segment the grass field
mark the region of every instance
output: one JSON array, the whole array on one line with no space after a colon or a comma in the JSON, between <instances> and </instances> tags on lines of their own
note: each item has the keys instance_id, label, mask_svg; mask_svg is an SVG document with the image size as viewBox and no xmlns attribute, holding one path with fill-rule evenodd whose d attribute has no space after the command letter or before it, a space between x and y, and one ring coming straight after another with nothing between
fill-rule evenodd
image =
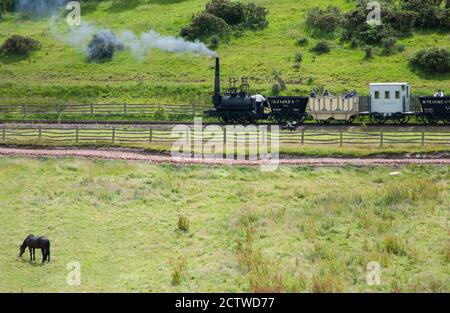
<instances>
[{"instance_id":1,"label":"grass field","mask_svg":"<svg viewBox=\"0 0 450 313\"><path fill-rule=\"evenodd\" d=\"M366 168L347 167L339 168L283 167L276 172L264 173L252 168L208 167L198 166L180 167L121 162L11 158L0 158L0 204L2 208L1 228L3 233L0 252L0 292L33 291L130 291L135 292L180 291L293 291L300 292L341 291L388 292L423 291L449 292L450 244L449 240L450 172L448 167L406 167L398 169L402 175L393 177L388 174L394 170L388 167ZM17 258L19 244L28 233L48 235L52 241L52 262L43 266ZM381 263L381 285L371 287L366 284L367 265L371 260ZM67 263L73 261L81 263L81 286L66 285ZM190 222L189 231L180 231L177 226L180 215L188 217Z\"/></svg>"},{"instance_id":2,"label":"grass field","mask_svg":"<svg viewBox=\"0 0 450 313\"><path fill-rule=\"evenodd\" d=\"M29 35L42 42L42 49L29 59L18 60L0 59L0 93L4 99L9 97L15 101L31 102L43 99L48 102L64 100L105 102L154 103L209 103L209 94L212 90L213 74L213 60L186 54L177 55L154 50L142 60L136 61L128 51L118 53L111 62L103 64L88 64L84 53L53 38L47 20L24 20L14 15L8 15L5 21L0 22L0 42L14 34ZM411 71L407 61L418 50L432 46L450 47L450 34L433 31L421 31L399 41L406 46L405 52L389 57L376 56L372 61L364 61L364 52L360 49L351 49L348 44L332 38L336 46L331 53L314 58L308 49L321 38L312 38L308 47L297 47L295 43L297 37L309 35L305 28L305 13L308 9L318 5L322 7L332 4L349 11L354 5L354 1L282 0L254 0L269 9L269 27L261 31L247 31L240 37L221 43L218 51L222 59L224 84L229 76L249 76L254 90L269 94L274 81L273 72L278 70L290 89L285 94L304 93L313 87L323 86L337 93L354 88L366 95L369 82L406 81L412 85L414 94L429 94L438 89L445 89L450 84L450 75L444 75L432 77ZM201 10L207 0L164 1L148 0L111 0L91 3L88 7L82 7L82 19L93 22L102 27L108 27L116 31L129 29L138 33L153 29L165 35L178 35L181 28L189 23L192 14ZM294 55L300 51L305 57L300 69L294 68Z\"/></svg>"}]
</instances>

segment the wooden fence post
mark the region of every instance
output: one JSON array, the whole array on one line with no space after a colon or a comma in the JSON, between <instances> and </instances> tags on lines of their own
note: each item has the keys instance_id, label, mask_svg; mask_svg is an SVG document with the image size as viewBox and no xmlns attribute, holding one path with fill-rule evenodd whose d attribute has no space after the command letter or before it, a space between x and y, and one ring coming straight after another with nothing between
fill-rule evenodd
<instances>
[{"instance_id":1,"label":"wooden fence post","mask_svg":"<svg viewBox=\"0 0 450 313\"><path fill-rule=\"evenodd\" d=\"M90 104L90 113L92 117L94 114L94 107L92 101Z\"/></svg>"},{"instance_id":2,"label":"wooden fence post","mask_svg":"<svg viewBox=\"0 0 450 313\"><path fill-rule=\"evenodd\" d=\"M57 109L56 107L57 110L57 114L59 118L61 110L60 108L60 105L61 104L57 103Z\"/></svg>"},{"instance_id":3,"label":"wooden fence post","mask_svg":"<svg viewBox=\"0 0 450 313\"><path fill-rule=\"evenodd\" d=\"M27 108L26 104L23 104L22 108L23 112L23 115L26 116L27 116Z\"/></svg>"},{"instance_id":4,"label":"wooden fence post","mask_svg":"<svg viewBox=\"0 0 450 313\"><path fill-rule=\"evenodd\" d=\"M383 147L384 145L384 133L382 129L380 132L380 147Z\"/></svg>"},{"instance_id":5,"label":"wooden fence post","mask_svg":"<svg viewBox=\"0 0 450 313\"><path fill-rule=\"evenodd\" d=\"M196 109L195 102L193 102L192 105L193 116L195 117L196 113Z\"/></svg>"},{"instance_id":6,"label":"wooden fence post","mask_svg":"<svg viewBox=\"0 0 450 313\"><path fill-rule=\"evenodd\" d=\"M76 144L80 143L79 142L79 126L76 126Z\"/></svg>"},{"instance_id":7,"label":"wooden fence post","mask_svg":"<svg viewBox=\"0 0 450 313\"><path fill-rule=\"evenodd\" d=\"M340 147L343 147L343 130L341 126L340 131Z\"/></svg>"},{"instance_id":8,"label":"wooden fence post","mask_svg":"<svg viewBox=\"0 0 450 313\"><path fill-rule=\"evenodd\" d=\"M304 146L305 140L305 129L302 129L301 136L301 145Z\"/></svg>"},{"instance_id":9,"label":"wooden fence post","mask_svg":"<svg viewBox=\"0 0 450 313\"><path fill-rule=\"evenodd\" d=\"M151 127L149 130L149 142L151 143L153 139L153 132Z\"/></svg>"},{"instance_id":10,"label":"wooden fence post","mask_svg":"<svg viewBox=\"0 0 450 313\"><path fill-rule=\"evenodd\" d=\"M127 114L127 103L124 103L124 116L128 115Z\"/></svg>"},{"instance_id":11,"label":"wooden fence post","mask_svg":"<svg viewBox=\"0 0 450 313\"><path fill-rule=\"evenodd\" d=\"M115 142L115 127L113 127L112 130L112 144L116 143Z\"/></svg>"},{"instance_id":12,"label":"wooden fence post","mask_svg":"<svg viewBox=\"0 0 450 313\"><path fill-rule=\"evenodd\" d=\"M39 125L38 130L38 141L40 142L42 138L42 127L43 126Z\"/></svg>"},{"instance_id":13,"label":"wooden fence post","mask_svg":"<svg viewBox=\"0 0 450 313\"><path fill-rule=\"evenodd\" d=\"M6 142L6 125L3 125L2 132L2 141L5 142Z\"/></svg>"}]
</instances>

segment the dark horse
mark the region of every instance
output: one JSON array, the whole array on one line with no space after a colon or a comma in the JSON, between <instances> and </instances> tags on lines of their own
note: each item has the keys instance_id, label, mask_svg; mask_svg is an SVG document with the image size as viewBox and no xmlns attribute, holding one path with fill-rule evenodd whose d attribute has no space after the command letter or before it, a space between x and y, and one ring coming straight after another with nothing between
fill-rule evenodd
<instances>
[{"instance_id":1,"label":"dark horse","mask_svg":"<svg viewBox=\"0 0 450 313\"><path fill-rule=\"evenodd\" d=\"M24 241L22 245L20 247L19 257L22 257L27 247L29 248L30 256L30 262L35 259L35 250L36 248L41 249L43 257L42 264L46 261L50 262L50 242L48 238L44 237L37 237L33 235L29 235Z\"/></svg>"}]
</instances>

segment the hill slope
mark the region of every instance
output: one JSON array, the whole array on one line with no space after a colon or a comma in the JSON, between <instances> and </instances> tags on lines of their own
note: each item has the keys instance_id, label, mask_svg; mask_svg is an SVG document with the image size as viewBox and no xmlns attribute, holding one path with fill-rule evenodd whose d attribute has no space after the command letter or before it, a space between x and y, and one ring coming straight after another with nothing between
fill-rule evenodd
<instances>
[{"instance_id":1,"label":"hill slope","mask_svg":"<svg viewBox=\"0 0 450 313\"><path fill-rule=\"evenodd\" d=\"M138 62L128 51L119 52L111 62L100 64L89 64L84 53L55 39L50 33L48 19L24 20L15 15L7 15L5 21L0 22L0 43L13 34L22 34L31 36L42 43L42 49L33 55L30 60L10 60L0 59L0 91L3 98L44 97L82 101L88 98L99 103L112 101L174 103L208 102L213 80L213 62L210 58L184 54L173 54L155 50ZM366 93L368 83L378 81L407 81L412 84L414 93L430 94L437 89L446 89L450 84L450 75L431 77L412 72L408 65L408 59L418 50L432 46L450 47L450 34L431 31L418 32L399 41L406 46L405 52L389 57L376 56L372 61L365 61L362 49L350 49L348 43L343 44L336 40L336 48L329 54L314 57L308 50L320 38L312 38L308 47L296 47L295 42L299 36L309 35L305 29L305 13L308 9L318 5L322 7L332 4L348 10L354 7L354 1L323 1L305 0L300 3L294 0L255 0L257 4L265 6L269 11L269 27L261 31L247 31L240 37L221 44L218 50L222 60L224 83L229 76L250 76L252 89L268 94L274 81L273 72L278 71L289 86L288 94L304 93L313 87L322 86L337 93L355 88L362 93ZM178 35L181 28L189 23L191 16L204 8L206 0L174 0L170 1L150 0L115 0L96 3L82 8L82 18L86 21L94 22L100 27L108 27L115 31L128 29L139 33L153 29L165 35ZM304 60L300 69L293 68L296 52L302 52Z\"/></svg>"}]
</instances>

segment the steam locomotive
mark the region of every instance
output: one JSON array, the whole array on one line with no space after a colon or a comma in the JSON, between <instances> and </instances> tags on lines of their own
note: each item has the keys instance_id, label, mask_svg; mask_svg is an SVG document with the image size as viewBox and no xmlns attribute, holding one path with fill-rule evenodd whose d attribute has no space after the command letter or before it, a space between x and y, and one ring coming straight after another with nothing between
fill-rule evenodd
<instances>
[{"instance_id":1,"label":"steam locomotive","mask_svg":"<svg viewBox=\"0 0 450 313\"><path fill-rule=\"evenodd\" d=\"M297 123L303 123L308 117L306 110L309 99L308 97L269 97L263 102L258 102L250 95L249 90L248 78L242 78L240 88L236 87L237 79L230 79L230 86L227 92L221 93L220 70L220 59L216 57L214 94L212 99L215 109L206 111L205 114L210 117L217 117L224 123L253 123L259 120L274 120L281 124L286 122ZM266 108L270 108L270 113L266 113Z\"/></svg>"},{"instance_id":2,"label":"steam locomotive","mask_svg":"<svg viewBox=\"0 0 450 313\"><path fill-rule=\"evenodd\" d=\"M249 92L248 78L242 78L240 87L236 87L237 79L230 79L230 86L227 92L221 93L220 70L220 60L216 57L214 94L212 98L214 109L203 112L208 116L218 118L224 123L254 123L259 120L272 120L279 124L297 125L309 120L314 120L320 123L327 124L334 122L340 122L351 124L358 120L374 124L381 125L389 121L402 125L406 125L413 118L426 124L436 124L440 122L450 125L450 97L419 97L417 102L421 104L413 106L412 102L411 89L408 83L373 83L369 85L370 93L369 97L318 97L314 98L298 96L292 97L269 97L263 102L257 102L258 97L252 96Z\"/></svg>"}]
</instances>

